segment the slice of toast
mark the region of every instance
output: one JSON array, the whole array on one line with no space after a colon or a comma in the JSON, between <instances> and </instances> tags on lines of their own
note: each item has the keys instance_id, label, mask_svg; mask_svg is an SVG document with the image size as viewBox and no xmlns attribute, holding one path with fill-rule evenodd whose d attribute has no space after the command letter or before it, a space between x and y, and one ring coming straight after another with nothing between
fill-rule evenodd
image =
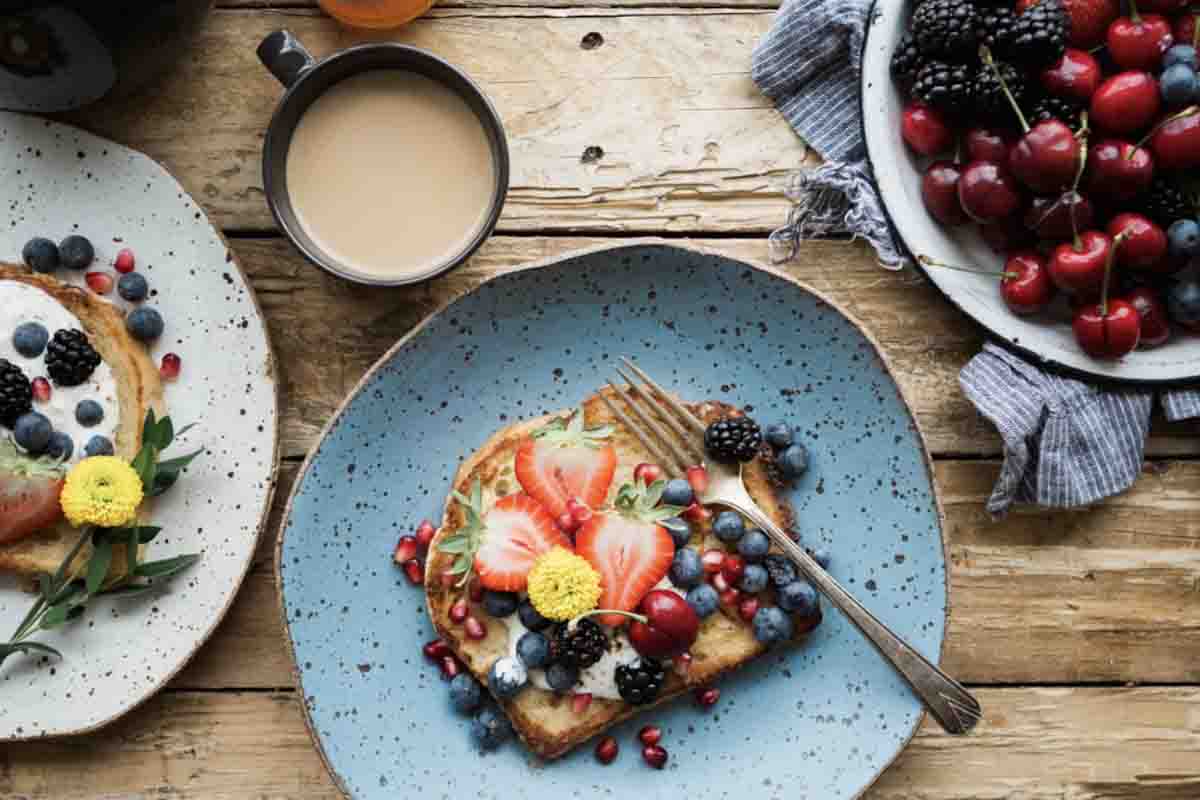
<instances>
[{"instance_id":1,"label":"slice of toast","mask_svg":"<svg viewBox=\"0 0 1200 800\"><path fill-rule=\"evenodd\" d=\"M163 389L160 374L142 345L135 341L126 330L122 310L88 290L66 284L48 276L30 273L25 267L0 262L0 282L15 281L41 290L67 309L79 320L93 347L113 372L116 384L119 419L114 445L116 455L131 461L141 447L142 425L149 408L164 414ZM57 525L18 541L0 545L0 570L32 576L42 572L54 572L78 539L79 532L65 521L60 521ZM122 570L127 562L122 544L114 549L114 571ZM77 557L76 564L86 564L89 544Z\"/></svg>"},{"instance_id":2,"label":"slice of toast","mask_svg":"<svg viewBox=\"0 0 1200 800\"><path fill-rule=\"evenodd\" d=\"M606 729L653 706L632 706L621 700L595 697L583 711L575 711L571 696L530 686L502 704L520 737L535 754L547 759L556 758ZM509 654L508 630L502 621L489 618L481 605L471 604L471 613L485 622L488 634L481 640L467 639L461 626L449 621L450 607L463 596L463 591L441 577L451 566L454 557L437 549L441 540L467 523L461 506L450 499L439 531L430 547L426 571L426 593L431 620L440 635L472 673L486 686L488 669L496 659ZM669 668L667 681L655 705L666 702L694 688L708 685L721 676L743 665L766 651L734 608L724 607L702 621L698 639L690 650L692 661L685 674ZM514 475L514 457L522 440L556 416L566 417L571 411L514 424L497 432L459 468L453 486L467 496L476 477L481 482L485 510L498 498L522 490ZM618 465L609 495L610 502L621 485L631 481L635 465L655 460L628 430L619 423L596 395L583 403L586 426L613 424L616 430L611 440L618 453ZM761 508L784 529L792 527L791 510L776 494L764 457L746 464L742 473L748 490ZM690 545L701 550L726 547L712 536L709 523L693 524ZM702 421L710 422L732 410L728 405L708 402L688 406ZM797 625L795 639L802 639L811 628Z\"/></svg>"}]
</instances>

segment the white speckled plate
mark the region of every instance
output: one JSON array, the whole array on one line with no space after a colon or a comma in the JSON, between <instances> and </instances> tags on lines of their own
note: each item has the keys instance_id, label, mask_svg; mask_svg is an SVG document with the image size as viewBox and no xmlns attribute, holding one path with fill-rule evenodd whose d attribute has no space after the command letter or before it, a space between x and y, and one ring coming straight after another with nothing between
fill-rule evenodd
<instances>
[{"instance_id":1,"label":"white speckled plate","mask_svg":"<svg viewBox=\"0 0 1200 800\"><path fill-rule=\"evenodd\" d=\"M164 314L168 329L151 354L156 363L165 352L177 352L184 360L181 379L166 386L168 412L178 424L198 423L177 445L178 450L208 448L175 488L153 506L153 521L165 529L149 548L151 559L201 550L202 561L162 591L143 597L93 603L83 619L41 639L64 652L62 661L13 656L0 669L0 741L82 733L110 722L147 699L177 673L214 630L231 603L249 565L273 494L277 439L277 403L273 360L264 324L251 291L226 244L197 205L161 166L139 153L66 125L14 113L0 113L0 195L7 220L0 230L0 260L19 262L22 244L36 234L57 240L75 232L88 236L98 250L94 269L108 269L119 248L131 247L154 295L149 301ZM6 639L18 624L31 599L11 577L0 577L0 637Z\"/></svg>"}]
</instances>

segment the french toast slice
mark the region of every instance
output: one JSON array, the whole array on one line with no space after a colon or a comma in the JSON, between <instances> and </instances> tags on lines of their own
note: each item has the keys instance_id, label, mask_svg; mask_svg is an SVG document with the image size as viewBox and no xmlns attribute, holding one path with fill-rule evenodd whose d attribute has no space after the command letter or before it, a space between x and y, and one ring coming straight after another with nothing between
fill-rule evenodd
<instances>
[{"instance_id":1,"label":"french toast slice","mask_svg":"<svg viewBox=\"0 0 1200 800\"><path fill-rule=\"evenodd\" d=\"M555 759L608 728L658 704L665 703L697 687L705 686L762 654L766 648L756 640L751 625L739 617L736 609L723 607L702 621L699 634L690 651L692 661L685 675L669 668L666 683L655 704L632 706L622 700L594 697L584 710L576 711L570 695L529 686L510 700L501 702L519 736L531 751L545 759ZM440 577L452 567L453 555L438 550L439 542L467 524L463 507L451 499L447 503L442 523L430 547L426 568L426 593L430 617L438 633L479 681L487 686L487 673L495 660L510 653L509 632L504 622L488 617L481 605L471 603L471 613L485 622L488 634L481 640L467 639L462 626L450 622L450 609L465 591ZM511 425L499 431L459 467L453 487L467 496L476 477L480 481L485 509L500 497L522 490L514 474L514 458L522 440L554 418L569 416L571 410ZM630 482L636 464L655 460L634 435L618 422L598 396L592 395L582 406L587 427L611 424L616 427L611 440L619 457L609 496L610 502L621 485ZM743 474L748 491L764 511L785 530L792 526L792 511L777 494L763 457L745 464ZM693 524L690 545L702 551L726 547L712 535L709 522ZM733 410L730 406L714 402L686 404L706 424ZM803 639L809 629L797 625L794 640Z\"/></svg>"},{"instance_id":2,"label":"french toast slice","mask_svg":"<svg viewBox=\"0 0 1200 800\"><path fill-rule=\"evenodd\" d=\"M150 408L160 415L165 412L161 376L144 348L126 330L123 313L120 309L88 290L66 284L52 277L31 273L23 266L0 263L0 282L15 281L43 291L78 319L92 346L112 371L116 385L119 420L113 445L116 455L131 461L141 447L142 424ZM31 576L44 572L54 573L78 538L79 532L63 520L56 525L17 541L0 545L0 570ZM127 562L122 545L117 545L112 562L115 577ZM76 564L87 564L89 544L76 559Z\"/></svg>"}]
</instances>

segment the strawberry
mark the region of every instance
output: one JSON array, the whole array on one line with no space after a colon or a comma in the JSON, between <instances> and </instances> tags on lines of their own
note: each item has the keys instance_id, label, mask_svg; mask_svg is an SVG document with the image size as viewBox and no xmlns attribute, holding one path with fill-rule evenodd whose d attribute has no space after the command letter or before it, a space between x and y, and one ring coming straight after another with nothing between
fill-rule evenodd
<instances>
[{"instance_id":1,"label":"strawberry","mask_svg":"<svg viewBox=\"0 0 1200 800\"><path fill-rule=\"evenodd\" d=\"M605 502L617 466L617 455L613 446L603 441L611 436L612 426L585 429L583 410L573 415L569 422L557 419L525 439L520 445L515 458L515 474L524 491L539 502L556 519L566 519L563 515L569 513L568 502L573 499L595 510Z\"/></svg>"},{"instance_id":2,"label":"strawberry","mask_svg":"<svg viewBox=\"0 0 1200 800\"><path fill-rule=\"evenodd\" d=\"M1120 14L1120 0L1063 0L1070 22L1068 39L1071 45L1083 49L1089 49L1104 44L1107 28ZM1039 0L1019 0L1016 7L1018 13L1022 13ZM1139 4L1139 10L1149 11L1144 2Z\"/></svg>"},{"instance_id":3,"label":"strawberry","mask_svg":"<svg viewBox=\"0 0 1200 800\"><path fill-rule=\"evenodd\" d=\"M35 461L19 454L10 442L0 442L0 544L15 541L53 524L63 517L59 499L64 482L61 467L43 458Z\"/></svg>"},{"instance_id":4,"label":"strawberry","mask_svg":"<svg viewBox=\"0 0 1200 800\"><path fill-rule=\"evenodd\" d=\"M538 557L556 547L573 549L570 540L558 527L554 519L539 502L526 494L514 494L499 499L485 515L482 510L482 490L477 478L470 499L456 491L453 496L466 510L467 526L449 535L438 546L439 550L457 555L451 572L468 580L472 571L478 574L478 582L482 587L498 591L516 592L526 590L528 575Z\"/></svg>"},{"instance_id":5,"label":"strawberry","mask_svg":"<svg viewBox=\"0 0 1200 800\"><path fill-rule=\"evenodd\" d=\"M674 542L669 533L658 523L679 513L681 508L659 504L666 481L657 481L648 487L640 482L622 486L614 502L615 511L595 514L576 533L576 552L588 561L600 574L602 591L598 608L620 611L633 611L643 598L669 571L675 552ZM611 626L621 625L626 619L618 615L600 615L598 621Z\"/></svg>"}]
</instances>

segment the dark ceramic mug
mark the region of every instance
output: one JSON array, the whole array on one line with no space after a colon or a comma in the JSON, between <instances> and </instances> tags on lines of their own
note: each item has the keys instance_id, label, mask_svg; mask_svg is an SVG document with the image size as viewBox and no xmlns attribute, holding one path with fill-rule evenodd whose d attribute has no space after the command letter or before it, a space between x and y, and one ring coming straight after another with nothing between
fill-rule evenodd
<instances>
[{"instance_id":1,"label":"dark ceramic mug","mask_svg":"<svg viewBox=\"0 0 1200 800\"><path fill-rule=\"evenodd\" d=\"M258 57L286 89L268 128L263 149L263 184L268 204L279 227L309 261L333 274L358 283L380 286L406 285L430 279L466 261L492 233L501 214L507 193L510 164L505 131L498 113L477 85L461 71L434 55L420 49L393 43L367 44L345 49L317 62L291 33L282 29L269 34L258 47ZM397 279L381 279L361 274L323 251L299 224L288 192L286 162L292 135L302 115L319 96L341 80L360 73L383 69L397 69L421 74L451 89L471 107L488 137L495 166L495 185L491 206L483 225L459 253L416 274Z\"/></svg>"}]
</instances>

